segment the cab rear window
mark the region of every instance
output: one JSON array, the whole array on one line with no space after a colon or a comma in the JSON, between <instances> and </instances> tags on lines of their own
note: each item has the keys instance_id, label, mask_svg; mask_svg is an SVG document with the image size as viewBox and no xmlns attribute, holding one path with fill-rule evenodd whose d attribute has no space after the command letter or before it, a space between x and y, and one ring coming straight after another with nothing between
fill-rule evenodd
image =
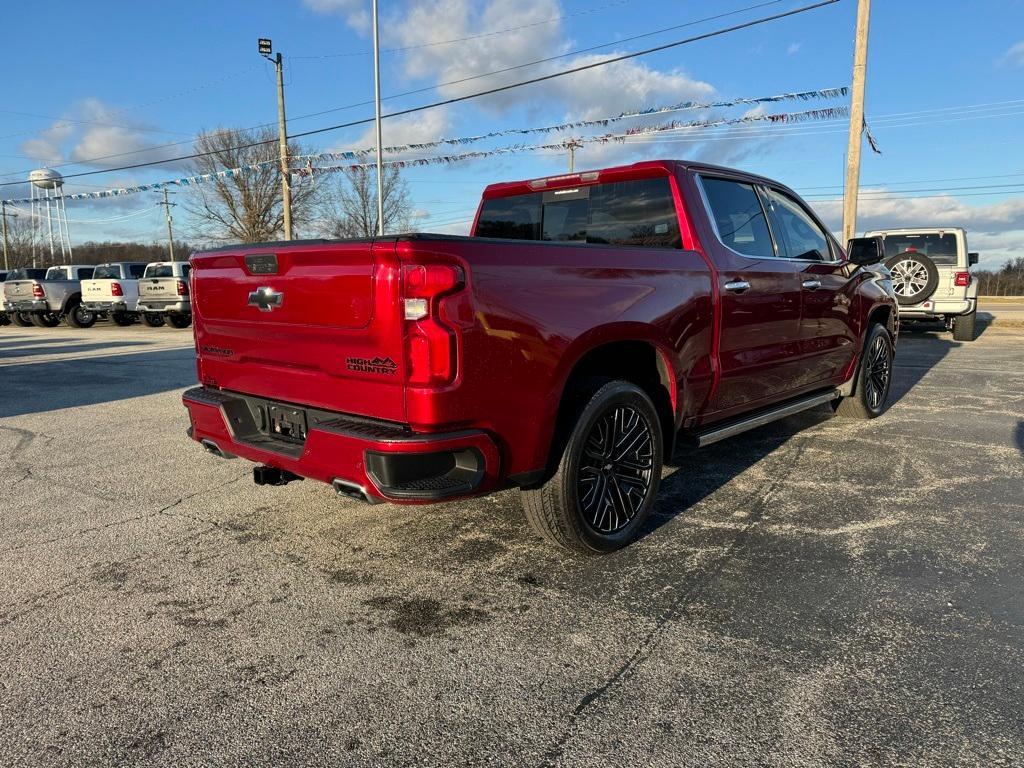
<instances>
[{"instance_id":1,"label":"cab rear window","mask_svg":"<svg viewBox=\"0 0 1024 768\"><path fill-rule=\"evenodd\" d=\"M511 239L574 242L622 246L680 248L679 226L669 180L662 178L617 182L555 190L484 200L476 230L476 236Z\"/></svg>"},{"instance_id":2,"label":"cab rear window","mask_svg":"<svg viewBox=\"0 0 1024 768\"><path fill-rule=\"evenodd\" d=\"M144 278L165 278L173 276L173 267L170 265L150 265L146 267Z\"/></svg>"},{"instance_id":3,"label":"cab rear window","mask_svg":"<svg viewBox=\"0 0 1024 768\"><path fill-rule=\"evenodd\" d=\"M94 270L93 279L120 279L121 275L120 267L116 265L101 265Z\"/></svg>"},{"instance_id":4,"label":"cab rear window","mask_svg":"<svg viewBox=\"0 0 1024 768\"><path fill-rule=\"evenodd\" d=\"M921 234L910 234L888 235L884 237L884 250L886 258L906 252L916 252L928 256L936 265L957 266L957 238L955 234L949 233L923 233Z\"/></svg>"}]
</instances>

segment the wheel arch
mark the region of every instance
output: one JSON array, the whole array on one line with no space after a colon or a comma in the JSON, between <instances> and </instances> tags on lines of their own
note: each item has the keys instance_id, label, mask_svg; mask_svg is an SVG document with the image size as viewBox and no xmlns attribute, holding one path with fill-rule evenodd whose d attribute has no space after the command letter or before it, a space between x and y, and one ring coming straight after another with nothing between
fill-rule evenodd
<instances>
[{"instance_id":1,"label":"wheel arch","mask_svg":"<svg viewBox=\"0 0 1024 768\"><path fill-rule=\"evenodd\" d=\"M671 348L666 341L651 334L649 327L629 325L599 328L577 340L563 358L558 377L556 408L552 415L555 426L549 457L553 454L559 455L562 443L571 427L570 423L576 403L573 397L582 381L595 378L621 379L637 385L650 397L658 414L663 436L664 456L666 460L671 458L678 426L679 404L678 375L672 361Z\"/></svg>"}]
</instances>

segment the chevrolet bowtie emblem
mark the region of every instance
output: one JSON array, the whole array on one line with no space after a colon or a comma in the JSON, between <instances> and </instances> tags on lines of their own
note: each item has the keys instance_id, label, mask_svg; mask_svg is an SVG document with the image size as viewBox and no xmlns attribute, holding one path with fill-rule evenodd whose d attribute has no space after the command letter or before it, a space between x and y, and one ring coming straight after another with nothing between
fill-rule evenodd
<instances>
[{"instance_id":1,"label":"chevrolet bowtie emblem","mask_svg":"<svg viewBox=\"0 0 1024 768\"><path fill-rule=\"evenodd\" d=\"M283 305L283 293L275 291L270 287L261 287L256 290L248 293L248 305L257 307L264 312L269 312Z\"/></svg>"}]
</instances>

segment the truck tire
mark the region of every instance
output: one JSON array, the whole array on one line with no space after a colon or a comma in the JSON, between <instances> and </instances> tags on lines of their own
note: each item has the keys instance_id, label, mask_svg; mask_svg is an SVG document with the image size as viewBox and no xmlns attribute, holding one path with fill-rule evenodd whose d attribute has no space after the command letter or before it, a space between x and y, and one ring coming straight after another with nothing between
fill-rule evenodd
<instances>
[{"instance_id":1,"label":"truck tire","mask_svg":"<svg viewBox=\"0 0 1024 768\"><path fill-rule=\"evenodd\" d=\"M11 322L10 316L5 312L0 312L0 326L8 326Z\"/></svg>"},{"instance_id":2,"label":"truck tire","mask_svg":"<svg viewBox=\"0 0 1024 768\"><path fill-rule=\"evenodd\" d=\"M939 279L937 268L933 261L924 254L912 251L908 251L892 256L884 262L892 274L892 282L898 304L905 306L915 305L931 297L937 288Z\"/></svg>"},{"instance_id":3,"label":"truck tire","mask_svg":"<svg viewBox=\"0 0 1024 768\"><path fill-rule=\"evenodd\" d=\"M601 380L578 392L567 425L568 438L555 444L559 454L551 458L558 463L553 475L539 488L521 490L521 500L530 526L546 541L572 551L589 554L611 552L628 544L636 538L649 515L657 493L662 467L663 437L657 412L649 396L635 384L620 380Z\"/></svg>"},{"instance_id":4,"label":"truck tire","mask_svg":"<svg viewBox=\"0 0 1024 768\"><path fill-rule=\"evenodd\" d=\"M854 394L842 398L834 404L836 414L842 417L860 419L873 419L884 413L892 383L894 351L892 338L888 330L881 324L874 324L868 333L861 362L858 368Z\"/></svg>"},{"instance_id":5,"label":"truck tire","mask_svg":"<svg viewBox=\"0 0 1024 768\"><path fill-rule=\"evenodd\" d=\"M53 328L60 324L60 317L57 313L45 312L31 314L31 321L34 326L41 328Z\"/></svg>"},{"instance_id":6,"label":"truck tire","mask_svg":"<svg viewBox=\"0 0 1024 768\"><path fill-rule=\"evenodd\" d=\"M147 326L153 328L163 327L165 324L164 316L154 313L147 312L142 314L142 319Z\"/></svg>"},{"instance_id":7,"label":"truck tire","mask_svg":"<svg viewBox=\"0 0 1024 768\"><path fill-rule=\"evenodd\" d=\"M976 337L976 317L977 311L975 307L970 313L956 317L953 321L953 339L959 341L973 341Z\"/></svg>"},{"instance_id":8,"label":"truck tire","mask_svg":"<svg viewBox=\"0 0 1024 768\"><path fill-rule=\"evenodd\" d=\"M33 324L31 314L24 312L11 312L9 316L14 325L20 327L31 327Z\"/></svg>"},{"instance_id":9,"label":"truck tire","mask_svg":"<svg viewBox=\"0 0 1024 768\"><path fill-rule=\"evenodd\" d=\"M175 314L167 314L167 320L171 326L177 329L183 329L187 328L191 325L192 321L191 315Z\"/></svg>"},{"instance_id":10,"label":"truck tire","mask_svg":"<svg viewBox=\"0 0 1024 768\"><path fill-rule=\"evenodd\" d=\"M92 327L96 322L97 319L95 314L84 307L79 300L68 306L65 316L67 324L71 327L80 329Z\"/></svg>"},{"instance_id":11,"label":"truck tire","mask_svg":"<svg viewBox=\"0 0 1024 768\"><path fill-rule=\"evenodd\" d=\"M127 327L133 324L134 320L128 313L122 312L115 312L110 315L111 321L119 327Z\"/></svg>"}]
</instances>

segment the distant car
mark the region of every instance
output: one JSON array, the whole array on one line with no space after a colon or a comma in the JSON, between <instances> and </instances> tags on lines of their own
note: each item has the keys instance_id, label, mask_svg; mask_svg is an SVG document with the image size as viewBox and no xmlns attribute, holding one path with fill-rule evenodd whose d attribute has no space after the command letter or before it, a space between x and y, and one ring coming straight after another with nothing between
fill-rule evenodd
<instances>
[{"instance_id":1,"label":"distant car","mask_svg":"<svg viewBox=\"0 0 1024 768\"><path fill-rule=\"evenodd\" d=\"M155 262L146 266L145 272L139 283L139 297L138 310L147 321L156 320L162 325L165 320L176 328L186 328L191 325L192 317L189 284L190 264L186 261L175 261L171 262Z\"/></svg>"},{"instance_id":2,"label":"distant car","mask_svg":"<svg viewBox=\"0 0 1024 768\"><path fill-rule=\"evenodd\" d=\"M138 307L139 293L138 282L145 269L145 264L141 262L118 262L102 264L96 267L95 272L90 280L83 281L82 290L84 304L91 311L100 316L107 316L118 326L129 326L139 318Z\"/></svg>"},{"instance_id":3,"label":"distant car","mask_svg":"<svg viewBox=\"0 0 1024 768\"><path fill-rule=\"evenodd\" d=\"M24 327L31 325L47 328L57 326L62 318L72 327L81 328L92 326L96 317L83 306L80 281L92 277L94 269L93 265L63 265L43 269L27 268L12 270L4 284L4 310L15 324Z\"/></svg>"},{"instance_id":4,"label":"distant car","mask_svg":"<svg viewBox=\"0 0 1024 768\"><path fill-rule=\"evenodd\" d=\"M978 260L978 254L967 251L966 231L961 228L915 228L866 232L864 237L882 237L884 246L885 265L889 268L900 309L900 321L942 320L957 341L973 341L976 334L976 322L978 283L968 271Z\"/></svg>"}]
</instances>

